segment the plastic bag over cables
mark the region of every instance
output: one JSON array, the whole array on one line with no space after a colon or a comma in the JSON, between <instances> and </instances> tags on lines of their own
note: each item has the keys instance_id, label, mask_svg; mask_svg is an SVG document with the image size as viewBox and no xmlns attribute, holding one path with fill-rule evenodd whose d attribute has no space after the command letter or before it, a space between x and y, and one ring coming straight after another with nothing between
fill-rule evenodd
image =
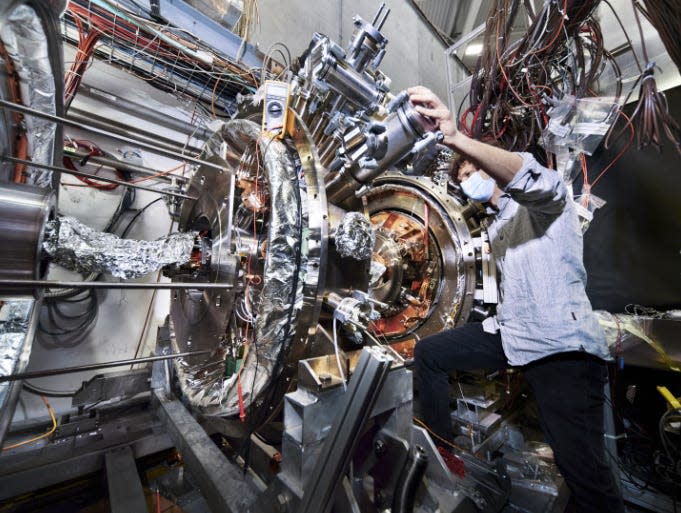
<instances>
[{"instance_id":1,"label":"plastic bag over cables","mask_svg":"<svg viewBox=\"0 0 681 513\"><path fill-rule=\"evenodd\" d=\"M21 103L33 109L50 114L56 114L55 97L55 83L49 56L48 40L40 19L31 7L24 5L19 5L8 14L0 27L0 37L21 81ZM24 116L28 141L28 151L32 161L41 164L52 164L55 140L56 126L54 122L31 116ZM42 187L51 187L52 171L30 167L27 171L27 183Z\"/></svg>"},{"instance_id":2,"label":"plastic bag over cables","mask_svg":"<svg viewBox=\"0 0 681 513\"><path fill-rule=\"evenodd\" d=\"M642 359L637 364L643 366L654 367L661 366L674 372L681 372L681 355L679 351L677 342L681 324L681 310L673 310L665 312L658 312L652 309L642 309L642 312L628 313L612 313L600 310L594 312L604 332L605 337L612 354L617 357L618 365L623 366L625 360L636 359ZM640 347L646 345L655 352L640 352ZM666 322L668 326L662 326L659 322Z\"/></svg>"},{"instance_id":3,"label":"plastic bag over cables","mask_svg":"<svg viewBox=\"0 0 681 513\"><path fill-rule=\"evenodd\" d=\"M372 228L371 223L364 215L358 212L348 212L344 216L340 223L336 229L335 238L335 245L338 252L341 257L351 257L357 260L365 260L371 258L375 242L375 234Z\"/></svg>"},{"instance_id":4,"label":"plastic bag over cables","mask_svg":"<svg viewBox=\"0 0 681 513\"><path fill-rule=\"evenodd\" d=\"M179 233L166 236L153 241L124 239L110 233L98 232L71 217L63 216L47 223L43 245L44 251L51 257L53 262L71 270L82 273L107 273L119 278L128 279L139 277L160 269L167 264L182 264L190 260L194 243L194 233Z\"/></svg>"},{"instance_id":5,"label":"plastic bag over cables","mask_svg":"<svg viewBox=\"0 0 681 513\"><path fill-rule=\"evenodd\" d=\"M23 370L23 365L27 362L31 344L25 344L29 327L29 323L35 300L31 299L11 299L4 300L0 309L0 376L6 376ZM0 383L0 408L4 403L10 382Z\"/></svg>"}]
</instances>

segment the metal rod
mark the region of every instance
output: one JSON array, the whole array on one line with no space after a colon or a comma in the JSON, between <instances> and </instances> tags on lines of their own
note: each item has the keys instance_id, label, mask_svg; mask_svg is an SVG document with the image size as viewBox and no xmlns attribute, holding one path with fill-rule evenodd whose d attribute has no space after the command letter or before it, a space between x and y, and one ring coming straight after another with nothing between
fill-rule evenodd
<instances>
[{"instance_id":1,"label":"metal rod","mask_svg":"<svg viewBox=\"0 0 681 513\"><path fill-rule=\"evenodd\" d=\"M382 19L377 27L378 30L380 31L385 23L389 14L390 14L391 10L389 9L387 9Z\"/></svg>"},{"instance_id":2,"label":"metal rod","mask_svg":"<svg viewBox=\"0 0 681 513\"><path fill-rule=\"evenodd\" d=\"M201 149L193 146L185 145L172 139L155 134L138 128L128 127L122 123L119 123L94 114L81 111L75 108L70 108L66 119L77 123L86 124L95 128L108 131L121 136L130 137L148 144L152 144L159 148L170 151L194 153L199 153Z\"/></svg>"},{"instance_id":3,"label":"metal rod","mask_svg":"<svg viewBox=\"0 0 681 513\"><path fill-rule=\"evenodd\" d=\"M101 156L91 155L86 152L80 152L66 146L63 151L65 156L82 160L87 157L88 162L93 162L107 168L133 173L152 178L158 181L170 182L174 180L185 182L190 178L170 173L162 174L163 172L158 170L138 165L122 160Z\"/></svg>"},{"instance_id":4,"label":"metal rod","mask_svg":"<svg viewBox=\"0 0 681 513\"><path fill-rule=\"evenodd\" d=\"M124 289L143 290L158 289L183 290L192 289L199 290L228 289L233 288L233 285L224 283L206 283L202 282L192 283L181 282L163 283L117 282L74 282L50 280L0 280L0 290L7 288L43 288L66 289Z\"/></svg>"},{"instance_id":5,"label":"metal rod","mask_svg":"<svg viewBox=\"0 0 681 513\"><path fill-rule=\"evenodd\" d=\"M138 146L157 154L207 167L216 170L229 173L234 172L229 169L213 163L181 154L177 152L165 150L154 145L140 141L93 127L82 124L54 115L49 114L33 109L15 103L0 99L0 106L8 109L66 125L113 138L119 140Z\"/></svg>"},{"instance_id":6,"label":"metal rod","mask_svg":"<svg viewBox=\"0 0 681 513\"><path fill-rule=\"evenodd\" d=\"M106 368L132 365L170 359L179 358L212 353L212 350L202 350L200 351L177 353L166 355L160 355L107 362L81 365L63 368L39 371L32 371L8 375L0 376L0 382L23 380L50 376L102 369Z\"/></svg>"},{"instance_id":7,"label":"metal rod","mask_svg":"<svg viewBox=\"0 0 681 513\"><path fill-rule=\"evenodd\" d=\"M211 131L204 127L194 126L188 122L174 117L161 111L151 109L147 106L135 102L128 98L124 98L108 91L101 90L82 83L78 91L78 96L84 95L85 96L114 107L118 111L139 118L184 134L201 141L207 140L212 135ZM73 112L73 105L69 110Z\"/></svg>"},{"instance_id":8,"label":"metal rod","mask_svg":"<svg viewBox=\"0 0 681 513\"><path fill-rule=\"evenodd\" d=\"M372 25L375 26L382 12L386 5L384 2L382 2L379 7L378 11L376 13L374 18L372 22Z\"/></svg>"},{"instance_id":9,"label":"metal rod","mask_svg":"<svg viewBox=\"0 0 681 513\"><path fill-rule=\"evenodd\" d=\"M233 223L233 216L235 196L236 177L233 173L230 177L229 186L229 196L228 210L227 208L228 215L226 231L226 238L227 244L231 244L232 237ZM228 148L227 147L227 143L223 142L221 150L223 159L226 160ZM228 250L230 249L228 246Z\"/></svg>"},{"instance_id":10,"label":"metal rod","mask_svg":"<svg viewBox=\"0 0 681 513\"><path fill-rule=\"evenodd\" d=\"M78 176L107 183L110 183L152 192L168 196L177 197L184 199L197 200L198 198L180 193L159 190L148 186L138 185L122 180L95 175L78 171L71 170L66 168L44 164L35 163L28 160L18 159L10 156L0 155L0 160L3 160L14 163L20 163L28 166L40 168L71 175Z\"/></svg>"}]
</instances>

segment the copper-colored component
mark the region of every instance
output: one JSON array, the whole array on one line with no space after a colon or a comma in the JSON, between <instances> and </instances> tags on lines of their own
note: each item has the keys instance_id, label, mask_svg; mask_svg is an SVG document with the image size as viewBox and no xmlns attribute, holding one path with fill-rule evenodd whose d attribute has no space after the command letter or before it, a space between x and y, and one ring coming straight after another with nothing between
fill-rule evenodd
<instances>
[{"instance_id":1,"label":"copper-colored component","mask_svg":"<svg viewBox=\"0 0 681 513\"><path fill-rule=\"evenodd\" d=\"M424 232L425 228L416 220L403 213L394 211L387 211L374 214L371 219L373 226L385 235L391 245L399 249L398 262L395 258L395 254L388 249L384 255L382 246L377 246L377 250L372 257L373 261L387 268L380 279L381 285L396 281L402 292L399 296L386 298L393 306L393 312L372 323L369 328L377 335L388 337L399 337L414 329L428 316L435 292L432 287L432 281L426 272L430 264Z\"/></svg>"},{"instance_id":2,"label":"copper-colored component","mask_svg":"<svg viewBox=\"0 0 681 513\"><path fill-rule=\"evenodd\" d=\"M5 68L7 75L7 82L10 100L17 104L22 104L19 77L14 66L14 63L0 39L0 54L5 64ZM14 155L17 159L26 160L28 157L28 140L25 129L23 125L23 114L16 111L12 113L12 120L17 131ZM25 183L26 179L24 172L25 170L25 164L21 163L17 163L14 170L13 181L16 183Z\"/></svg>"}]
</instances>

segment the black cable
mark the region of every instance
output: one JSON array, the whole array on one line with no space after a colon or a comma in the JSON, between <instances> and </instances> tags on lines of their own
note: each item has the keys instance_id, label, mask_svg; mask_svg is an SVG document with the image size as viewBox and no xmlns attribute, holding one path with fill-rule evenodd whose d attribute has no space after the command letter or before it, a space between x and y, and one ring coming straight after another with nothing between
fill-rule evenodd
<instances>
[{"instance_id":1,"label":"black cable","mask_svg":"<svg viewBox=\"0 0 681 513\"><path fill-rule=\"evenodd\" d=\"M164 200L163 196L152 201L139 210L137 212L133 217L128 223L122 232L120 236L121 238L125 238L128 233L137 219L150 207L154 204L160 201Z\"/></svg>"},{"instance_id":2,"label":"black cable","mask_svg":"<svg viewBox=\"0 0 681 513\"><path fill-rule=\"evenodd\" d=\"M75 347L84 340L93 328L98 316L98 301L97 292L93 290L79 291L74 295L68 298L45 298L40 313L37 334L38 341L45 349L66 348ZM67 307L67 311L63 309Z\"/></svg>"},{"instance_id":3,"label":"black cable","mask_svg":"<svg viewBox=\"0 0 681 513\"><path fill-rule=\"evenodd\" d=\"M50 397L55 397L66 398L73 397L78 390L70 391L58 391L45 389L32 384L26 381L23 381L22 384L23 389L32 394L41 396Z\"/></svg>"}]
</instances>

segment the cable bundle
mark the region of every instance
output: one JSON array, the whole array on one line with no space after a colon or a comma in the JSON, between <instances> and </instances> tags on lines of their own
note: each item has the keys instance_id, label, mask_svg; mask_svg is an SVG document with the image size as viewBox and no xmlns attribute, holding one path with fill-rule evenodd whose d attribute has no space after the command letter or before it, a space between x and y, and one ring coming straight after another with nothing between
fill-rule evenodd
<instances>
[{"instance_id":1,"label":"cable bundle","mask_svg":"<svg viewBox=\"0 0 681 513\"><path fill-rule=\"evenodd\" d=\"M117 4L103 0L70 0L64 19L62 34L66 41L77 45L78 51L73 67L67 75L67 102L71 101L91 57L95 55L134 73L144 79L152 82L158 87L199 99L210 104L214 115L216 106L223 111L229 112L233 107L236 94L254 90L259 85L255 73L225 58L187 32L171 26L159 24L149 18L141 17L123 9Z\"/></svg>"},{"instance_id":2,"label":"cable bundle","mask_svg":"<svg viewBox=\"0 0 681 513\"><path fill-rule=\"evenodd\" d=\"M536 144L549 119L544 106L546 97L562 98L567 93L579 98L594 94L597 82L609 63L619 79L619 71L612 57L603 47L603 40L599 25L591 16L598 0L566 0L547 2L538 14L528 13L533 21L526 34L516 43L509 43L514 20L520 8L520 0L495 0L491 6L484 39L483 51L473 76L470 94L470 107L460 116L459 123L462 131L478 139L502 140L505 147L514 150L524 150ZM614 96L620 95L619 80L615 80Z\"/></svg>"},{"instance_id":3,"label":"cable bundle","mask_svg":"<svg viewBox=\"0 0 681 513\"><path fill-rule=\"evenodd\" d=\"M68 109L79 88L83 75L94 54L95 46L100 37L100 33L94 26L85 36L85 28L80 18L74 15L73 19L78 29L79 36L76 56L71 68L67 71L65 79L64 96L65 109ZM70 3L67 9L73 14L74 12Z\"/></svg>"},{"instance_id":4,"label":"cable bundle","mask_svg":"<svg viewBox=\"0 0 681 513\"><path fill-rule=\"evenodd\" d=\"M681 73L681 46L678 45L681 38L681 2L678 0L643 0L645 8L637 1L635 5L644 15L657 30L668 53Z\"/></svg>"},{"instance_id":5,"label":"cable bundle","mask_svg":"<svg viewBox=\"0 0 681 513\"><path fill-rule=\"evenodd\" d=\"M681 154L681 129L678 123L669 115L667 100L663 92L658 91L653 73L653 66L650 67L644 72L640 87L639 101L630 122L635 124L635 128L637 135L637 149L653 144L657 149L661 151L661 130L664 130L667 137L674 145L677 151Z\"/></svg>"}]
</instances>

